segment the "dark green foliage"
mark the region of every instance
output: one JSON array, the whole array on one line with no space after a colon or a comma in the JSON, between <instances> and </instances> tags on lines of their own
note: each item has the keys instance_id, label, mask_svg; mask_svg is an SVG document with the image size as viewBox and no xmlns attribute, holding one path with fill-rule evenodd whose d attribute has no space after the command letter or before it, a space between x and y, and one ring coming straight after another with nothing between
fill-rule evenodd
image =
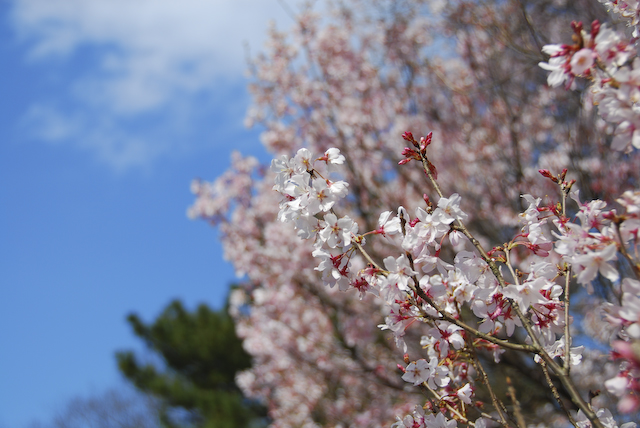
<instances>
[{"instance_id":1,"label":"dark green foliage","mask_svg":"<svg viewBox=\"0 0 640 428\"><path fill-rule=\"evenodd\" d=\"M187 312L179 301L173 301L151 325L146 325L133 313L127 318L136 335L144 340L149 349L161 357L164 363L163 367L150 363L141 363L132 352L120 352L116 355L120 371L140 390L159 399L163 405L160 417L163 424L168 427L238 428L263 426L265 422L265 411L261 406L245 399L234 381L236 372L249 368L251 364L250 356L245 352L236 334L233 322L226 310L213 311L202 303L194 312Z\"/></svg>"}]
</instances>

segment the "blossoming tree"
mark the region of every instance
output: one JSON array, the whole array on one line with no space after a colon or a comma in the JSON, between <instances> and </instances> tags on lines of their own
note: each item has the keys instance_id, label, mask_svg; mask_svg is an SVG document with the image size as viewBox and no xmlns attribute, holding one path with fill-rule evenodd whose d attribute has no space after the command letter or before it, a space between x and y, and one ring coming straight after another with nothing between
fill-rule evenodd
<instances>
[{"instance_id":1,"label":"blossoming tree","mask_svg":"<svg viewBox=\"0 0 640 428\"><path fill-rule=\"evenodd\" d=\"M635 104L640 94L639 64L635 42L638 11L635 2L553 1L482 1L352 0L328 4L325 16L303 7L290 34L271 31L268 51L252 63L254 104L246 120L264 125L263 143L276 157L268 171L253 158L234 154L231 170L212 183L193 182L196 198L189 215L205 218L220 228L226 255L247 282L232 295L232 309L246 350L253 356L253 367L236 378L245 393L266 403L274 426L394 426L398 427L521 426L538 423L602 427L618 426L640 406L640 295L638 241L640 222L639 164L640 112ZM632 29L605 24L607 8ZM589 28L571 20L593 21ZM419 139L406 130L428 134ZM567 39L571 44L549 44Z\"/></svg>"}]
</instances>

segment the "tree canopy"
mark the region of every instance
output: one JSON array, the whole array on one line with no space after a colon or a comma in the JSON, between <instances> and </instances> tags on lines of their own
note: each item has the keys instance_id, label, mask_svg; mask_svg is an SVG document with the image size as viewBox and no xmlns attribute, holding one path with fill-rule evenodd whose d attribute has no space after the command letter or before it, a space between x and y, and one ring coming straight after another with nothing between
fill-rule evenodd
<instances>
[{"instance_id":1,"label":"tree canopy","mask_svg":"<svg viewBox=\"0 0 640 428\"><path fill-rule=\"evenodd\" d=\"M157 360L144 362L131 351L117 352L118 368L140 391L158 398L163 405L160 414L162 423L168 427L187 426L210 428L259 427L263 422L264 411L256 402L245 399L235 382L236 373L251 367L251 357L243 350L241 340L236 336L234 323L225 308L216 311L201 303L193 313L185 309L179 300L170 303L152 324L145 324L136 314L130 314L127 319L135 334L142 339Z\"/></svg>"}]
</instances>

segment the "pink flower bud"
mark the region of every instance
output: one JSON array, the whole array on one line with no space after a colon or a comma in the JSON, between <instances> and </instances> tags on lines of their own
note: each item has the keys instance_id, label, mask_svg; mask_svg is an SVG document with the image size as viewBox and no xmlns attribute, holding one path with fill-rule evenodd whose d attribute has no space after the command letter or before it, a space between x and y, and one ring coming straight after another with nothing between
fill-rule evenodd
<instances>
[{"instance_id":1,"label":"pink flower bud","mask_svg":"<svg viewBox=\"0 0 640 428\"><path fill-rule=\"evenodd\" d=\"M550 171L545 169L540 169L538 172L545 177L550 179L556 183L558 182L558 179L552 175Z\"/></svg>"},{"instance_id":2,"label":"pink flower bud","mask_svg":"<svg viewBox=\"0 0 640 428\"><path fill-rule=\"evenodd\" d=\"M414 143L415 143L415 140L411 132L407 131L406 132L402 134L403 139L404 139L409 142Z\"/></svg>"}]
</instances>

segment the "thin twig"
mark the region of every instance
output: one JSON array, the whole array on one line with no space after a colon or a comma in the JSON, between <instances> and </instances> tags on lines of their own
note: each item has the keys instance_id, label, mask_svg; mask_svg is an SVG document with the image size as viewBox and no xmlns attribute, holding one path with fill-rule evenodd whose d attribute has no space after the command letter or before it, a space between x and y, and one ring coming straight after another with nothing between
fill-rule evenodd
<instances>
[{"instance_id":1,"label":"thin twig","mask_svg":"<svg viewBox=\"0 0 640 428\"><path fill-rule=\"evenodd\" d=\"M386 271L381 268L371 257L362 246L360 242L357 239L352 241L356 246L361 253L373 267L380 271L381 274L384 274Z\"/></svg>"},{"instance_id":2,"label":"thin twig","mask_svg":"<svg viewBox=\"0 0 640 428\"><path fill-rule=\"evenodd\" d=\"M432 299L428 297L424 291L419 286L414 290L418 296L431 306L441 315L443 319L456 325L462 328L475 336L507 349L510 349L523 352L534 353L537 349L531 345L515 343L483 333L463 322L453 317L443 310L438 307Z\"/></svg>"},{"instance_id":3,"label":"thin twig","mask_svg":"<svg viewBox=\"0 0 640 428\"><path fill-rule=\"evenodd\" d=\"M546 351L535 334L528 321L522 324L533 342L533 346L538 350L536 352L543 360L555 373L567 391L574 403L585 415L590 421L595 428L604 428L604 426L586 401L582 397L570 377L568 373L566 373L562 367L558 365ZM526 319L520 310L518 306L514 306L514 310L520 319Z\"/></svg>"},{"instance_id":4,"label":"thin twig","mask_svg":"<svg viewBox=\"0 0 640 428\"><path fill-rule=\"evenodd\" d=\"M570 352L572 340L570 334L570 317L569 313L570 309L570 287L571 269L568 265L565 270L565 293L564 300L565 306L564 308L565 312L564 316L565 320L564 332L565 350L565 357L563 367L564 370L569 376L570 372L570 360L571 356Z\"/></svg>"},{"instance_id":5,"label":"thin twig","mask_svg":"<svg viewBox=\"0 0 640 428\"><path fill-rule=\"evenodd\" d=\"M430 391L433 395L438 401L439 406L443 404L455 417L457 421L471 426L475 428L475 423L471 421L463 415L445 400L434 390L429 386L427 382L423 382L423 386Z\"/></svg>"},{"instance_id":6,"label":"thin twig","mask_svg":"<svg viewBox=\"0 0 640 428\"><path fill-rule=\"evenodd\" d=\"M568 417L571 424L577 427L577 423L569 411L566 407L560 396L558 391L550 376L546 362L543 359L540 363L546 380L550 388L555 399Z\"/></svg>"},{"instance_id":7,"label":"thin twig","mask_svg":"<svg viewBox=\"0 0 640 428\"><path fill-rule=\"evenodd\" d=\"M515 388L513 386L510 377L507 377L506 379L508 386L507 392L510 397L512 401L514 408L514 414L518 428L526 428L526 424L523 416L521 410L520 402L517 400Z\"/></svg>"},{"instance_id":8,"label":"thin twig","mask_svg":"<svg viewBox=\"0 0 640 428\"><path fill-rule=\"evenodd\" d=\"M475 348L469 337L467 337L467 345L472 355L472 363L476 369L480 374L483 382L487 388L491 398L491 400L499 416L501 424L506 428L510 428L509 427L504 410L504 406L500 400L496 396L490 383L487 375L479 359Z\"/></svg>"},{"instance_id":9,"label":"thin twig","mask_svg":"<svg viewBox=\"0 0 640 428\"><path fill-rule=\"evenodd\" d=\"M621 234L620 228L620 224L617 222L615 222L615 229L620 243L619 250L624 257L628 262L634 271L636 276L640 277L640 263L636 262L629 254L627 250Z\"/></svg>"}]
</instances>

